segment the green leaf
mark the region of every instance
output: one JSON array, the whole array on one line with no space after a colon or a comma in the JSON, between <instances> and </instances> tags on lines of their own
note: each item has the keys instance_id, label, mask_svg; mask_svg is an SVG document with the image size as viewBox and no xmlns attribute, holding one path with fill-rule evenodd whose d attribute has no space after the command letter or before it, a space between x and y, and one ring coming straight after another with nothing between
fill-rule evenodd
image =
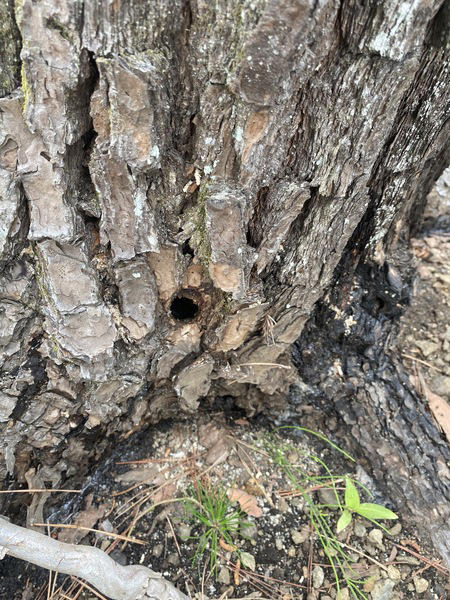
<instances>
[{"instance_id":1,"label":"green leaf","mask_svg":"<svg viewBox=\"0 0 450 600\"><path fill-rule=\"evenodd\" d=\"M348 510L344 510L337 523L337 533L339 533L343 530L350 524L352 519L352 515Z\"/></svg>"},{"instance_id":2,"label":"green leaf","mask_svg":"<svg viewBox=\"0 0 450 600\"><path fill-rule=\"evenodd\" d=\"M346 477L345 500L346 508L353 511L357 511L360 505L360 497L355 485L353 483L350 478Z\"/></svg>"},{"instance_id":3,"label":"green leaf","mask_svg":"<svg viewBox=\"0 0 450 600\"><path fill-rule=\"evenodd\" d=\"M363 503L354 511L362 516L367 518L376 520L379 519L397 519L398 517L395 513L384 507L380 505L371 503Z\"/></svg>"},{"instance_id":4,"label":"green leaf","mask_svg":"<svg viewBox=\"0 0 450 600\"><path fill-rule=\"evenodd\" d=\"M247 552L240 552L239 556L241 563L245 568L249 568L250 570L255 571L256 565L255 559L253 555Z\"/></svg>"}]
</instances>

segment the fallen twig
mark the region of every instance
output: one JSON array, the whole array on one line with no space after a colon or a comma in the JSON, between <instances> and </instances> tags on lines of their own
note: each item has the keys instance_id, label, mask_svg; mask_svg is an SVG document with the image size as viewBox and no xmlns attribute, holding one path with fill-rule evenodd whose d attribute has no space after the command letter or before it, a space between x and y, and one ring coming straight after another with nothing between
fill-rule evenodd
<instances>
[{"instance_id":1,"label":"fallen twig","mask_svg":"<svg viewBox=\"0 0 450 600\"><path fill-rule=\"evenodd\" d=\"M121 540L142 545L146 545L146 542L143 541L136 538L131 537L106 531L73 524L47 523L32 523L33 526L38 527L45 527L47 526L57 528L62 528L82 530L85 531L102 534L103 536Z\"/></svg>"},{"instance_id":2,"label":"fallen twig","mask_svg":"<svg viewBox=\"0 0 450 600\"><path fill-rule=\"evenodd\" d=\"M29 488L25 489L0 490L0 494L17 493L37 493L41 492L52 493L58 492L59 493L80 493L82 490L66 489L62 489L40 488Z\"/></svg>"},{"instance_id":3,"label":"fallen twig","mask_svg":"<svg viewBox=\"0 0 450 600\"><path fill-rule=\"evenodd\" d=\"M408 553L430 566L434 568L442 573L447 576L450 575L450 569L443 566L438 562L430 560L419 553L404 546L400 544L395 543L390 540L386 540L391 544L399 549L404 551Z\"/></svg>"}]
</instances>

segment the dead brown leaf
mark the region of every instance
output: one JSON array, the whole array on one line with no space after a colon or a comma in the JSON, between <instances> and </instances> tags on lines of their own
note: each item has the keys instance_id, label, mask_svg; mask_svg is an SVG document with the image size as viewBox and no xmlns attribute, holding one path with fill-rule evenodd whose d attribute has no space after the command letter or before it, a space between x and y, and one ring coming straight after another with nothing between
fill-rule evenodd
<instances>
[{"instance_id":1,"label":"dead brown leaf","mask_svg":"<svg viewBox=\"0 0 450 600\"><path fill-rule=\"evenodd\" d=\"M219 544L222 548L223 549L228 552L233 552L237 549L236 547L226 543L223 539L224 538L220 538L219 543Z\"/></svg>"},{"instance_id":2,"label":"dead brown leaf","mask_svg":"<svg viewBox=\"0 0 450 600\"><path fill-rule=\"evenodd\" d=\"M450 441L450 405L445 399L431 391L426 384L422 382L424 393L428 402L429 408L438 424L446 436L449 443Z\"/></svg>"},{"instance_id":3,"label":"dead brown leaf","mask_svg":"<svg viewBox=\"0 0 450 600\"><path fill-rule=\"evenodd\" d=\"M419 394L422 394L428 402L429 408L436 422L446 436L447 439L450 443L450 404L443 398L431 391L426 383L422 374L418 369L418 374L410 376L410 378Z\"/></svg>"},{"instance_id":4,"label":"dead brown leaf","mask_svg":"<svg viewBox=\"0 0 450 600\"><path fill-rule=\"evenodd\" d=\"M232 488L228 490L228 496L231 502L235 501L239 502L241 508L247 515L253 516L257 518L262 516L262 510L259 506L255 497L242 490L238 488Z\"/></svg>"}]
</instances>

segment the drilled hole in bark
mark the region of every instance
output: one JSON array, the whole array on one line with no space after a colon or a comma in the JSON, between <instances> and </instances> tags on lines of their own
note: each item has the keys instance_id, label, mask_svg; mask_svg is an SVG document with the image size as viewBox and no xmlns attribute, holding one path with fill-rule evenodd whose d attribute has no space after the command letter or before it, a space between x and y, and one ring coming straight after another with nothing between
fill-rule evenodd
<instances>
[{"instance_id":1,"label":"drilled hole in bark","mask_svg":"<svg viewBox=\"0 0 450 600\"><path fill-rule=\"evenodd\" d=\"M185 255L189 255L193 257L194 255L194 251L191 247L189 243L189 239L185 241L182 246L182 253Z\"/></svg>"},{"instance_id":2,"label":"drilled hole in bark","mask_svg":"<svg viewBox=\"0 0 450 600\"><path fill-rule=\"evenodd\" d=\"M181 321L194 319L197 315L199 310L198 304L190 297L186 296L181 293L173 298L170 307L170 312L173 318Z\"/></svg>"}]
</instances>

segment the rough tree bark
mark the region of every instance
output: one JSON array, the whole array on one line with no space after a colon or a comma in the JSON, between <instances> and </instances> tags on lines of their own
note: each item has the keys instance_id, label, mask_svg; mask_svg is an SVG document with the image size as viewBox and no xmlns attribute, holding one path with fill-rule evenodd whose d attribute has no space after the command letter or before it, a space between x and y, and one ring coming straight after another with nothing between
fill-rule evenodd
<instances>
[{"instance_id":1,"label":"rough tree bark","mask_svg":"<svg viewBox=\"0 0 450 600\"><path fill-rule=\"evenodd\" d=\"M447 161L448 9L441 0L385 1L325 0L157 0L153 1L9 0L0 6L2 65L0 84L0 387L0 480L12 475L21 482L30 466L42 466L42 479L70 478L106 448L109 436L164 417L193 413L207 395L228 394L251 411L279 411L286 405L288 385L299 381L289 353L318 301L328 299L335 269L364 264L380 270L388 250L418 217L422 200ZM364 412L373 400L362 392L357 397ZM332 290L344 295L343 278L337 279ZM429 451L429 460L442 451L437 442ZM440 487L427 498L442 500L444 492ZM418 466L412 453L401 458ZM444 522L444 507L436 519Z\"/></svg>"}]
</instances>

